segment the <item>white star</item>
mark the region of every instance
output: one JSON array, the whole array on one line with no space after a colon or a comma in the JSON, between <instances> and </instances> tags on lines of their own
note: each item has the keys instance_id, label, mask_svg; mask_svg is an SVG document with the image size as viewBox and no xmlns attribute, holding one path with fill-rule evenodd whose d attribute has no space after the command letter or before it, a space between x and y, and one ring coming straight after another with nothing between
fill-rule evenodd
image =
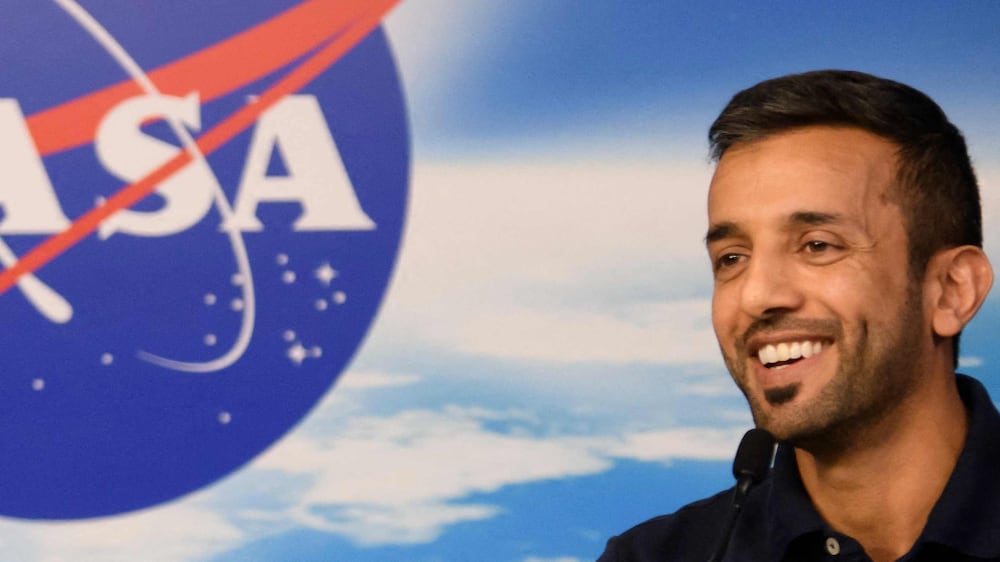
<instances>
[{"instance_id":1,"label":"white star","mask_svg":"<svg viewBox=\"0 0 1000 562\"><path fill-rule=\"evenodd\" d=\"M338 272L331 267L329 263L325 262L314 271L314 276L325 286L329 286L333 279L338 276Z\"/></svg>"},{"instance_id":2,"label":"white star","mask_svg":"<svg viewBox=\"0 0 1000 562\"><path fill-rule=\"evenodd\" d=\"M309 354L305 348L300 343L296 343L288 349L287 354L288 358L297 365L300 366L304 360Z\"/></svg>"}]
</instances>

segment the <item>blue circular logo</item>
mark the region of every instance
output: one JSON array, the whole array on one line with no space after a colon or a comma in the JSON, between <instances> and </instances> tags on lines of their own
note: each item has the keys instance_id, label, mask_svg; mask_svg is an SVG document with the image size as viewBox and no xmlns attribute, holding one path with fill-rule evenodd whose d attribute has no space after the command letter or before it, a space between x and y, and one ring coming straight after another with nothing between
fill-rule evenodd
<instances>
[{"instance_id":1,"label":"blue circular logo","mask_svg":"<svg viewBox=\"0 0 1000 562\"><path fill-rule=\"evenodd\" d=\"M205 486L242 466L290 430L329 389L358 348L379 307L397 255L406 208L409 158L405 108L391 53L379 22L392 2L320 1L292 2L82 2L60 0L5 8L0 50L0 241L3 373L0 379L0 515L56 519L107 515L158 504Z\"/></svg>"}]
</instances>

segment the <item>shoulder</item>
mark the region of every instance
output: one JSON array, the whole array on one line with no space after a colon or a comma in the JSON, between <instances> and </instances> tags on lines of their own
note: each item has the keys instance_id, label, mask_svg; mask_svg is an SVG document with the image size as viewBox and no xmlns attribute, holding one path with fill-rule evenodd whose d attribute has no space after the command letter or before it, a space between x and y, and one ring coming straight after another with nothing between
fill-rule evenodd
<instances>
[{"instance_id":1,"label":"shoulder","mask_svg":"<svg viewBox=\"0 0 1000 562\"><path fill-rule=\"evenodd\" d=\"M687 505L672 514L659 516L639 524L608 541L607 547L599 562L684 561L706 559L711 555L722 530L722 526L730 506L733 490L729 489L707 498Z\"/></svg>"}]
</instances>

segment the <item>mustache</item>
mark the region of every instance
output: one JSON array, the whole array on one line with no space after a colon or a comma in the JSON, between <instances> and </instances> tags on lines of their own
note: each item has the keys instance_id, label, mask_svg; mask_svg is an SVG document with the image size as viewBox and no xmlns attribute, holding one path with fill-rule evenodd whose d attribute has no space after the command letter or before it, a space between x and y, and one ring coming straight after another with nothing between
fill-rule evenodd
<instances>
[{"instance_id":1,"label":"mustache","mask_svg":"<svg viewBox=\"0 0 1000 562\"><path fill-rule=\"evenodd\" d=\"M799 331L806 332L831 339L838 339L842 334L843 329L841 321L834 319L821 319L799 318L784 314L777 314L755 319L747 328L736 344L741 352L746 350L749 339L762 334L783 331Z\"/></svg>"}]
</instances>

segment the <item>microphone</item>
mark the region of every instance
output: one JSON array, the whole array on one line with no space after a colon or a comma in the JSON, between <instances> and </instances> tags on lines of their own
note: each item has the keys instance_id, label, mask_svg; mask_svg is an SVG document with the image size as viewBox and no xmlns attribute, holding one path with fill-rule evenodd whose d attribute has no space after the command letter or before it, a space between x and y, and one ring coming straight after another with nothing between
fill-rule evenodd
<instances>
[{"instance_id":1,"label":"microphone","mask_svg":"<svg viewBox=\"0 0 1000 562\"><path fill-rule=\"evenodd\" d=\"M761 428L755 428L746 432L739 445L733 464L733 474L737 481L729 515L715 552L708 562L721 562L725 555L736 521L751 487L763 480L768 475L774 451L775 439L771 434Z\"/></svg>"}]
</instances>

